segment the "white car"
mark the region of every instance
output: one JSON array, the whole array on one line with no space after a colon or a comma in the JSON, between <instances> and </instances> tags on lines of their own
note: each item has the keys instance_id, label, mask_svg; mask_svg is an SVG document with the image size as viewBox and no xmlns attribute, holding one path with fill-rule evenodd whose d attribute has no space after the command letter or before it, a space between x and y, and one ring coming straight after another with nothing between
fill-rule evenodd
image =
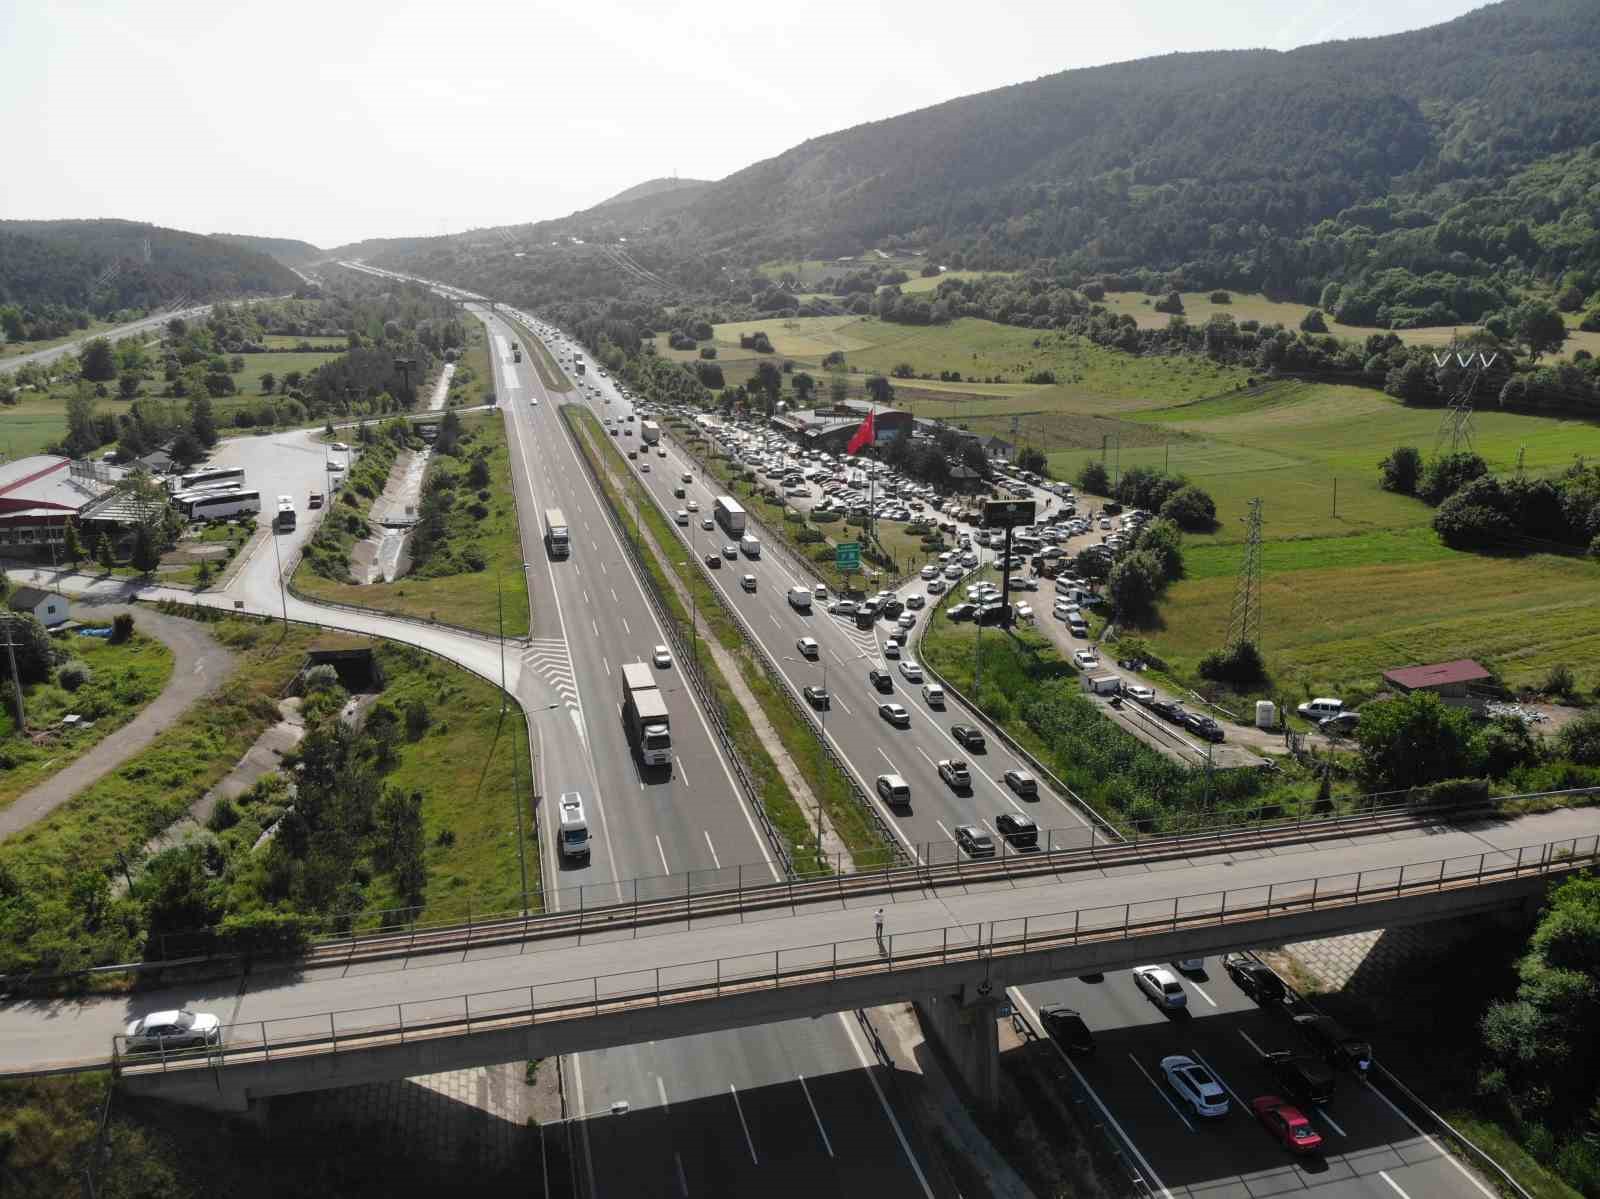
<instances>
[{"instance_id":1,"label":"white car","mask_svg":"<svg viewBox=\"0 0 1600 1199\"><path fill-rule=\"evenodd\" d=\"M348 452L349 446L341 441L336 441L332 443L330 448L335 451L344 452Z\"/></svg>"},{"instance_id":2,"label":"white car","mask_svg":"<svg viewBox=\"0 0 1600 1199\"><path fill-rule=\"evenodd\" d=\"M1073 661L1080 668L1092 668L1098 665L1099 659L1094 650L1080 649L1073 652Z\"/></svg>"},{"instance_id":3,"label":"white car","mask_svg":"<svg viewBox=\"0 0 1600 1199\"><path fill-rule=\"evenodd\" d=\"M908 682L920 684L923 680L923 671L919 664L912 660L906 659L899 662L899 670Z\"/></svg>"},{"instance_id":4,"label":"white car","mask_svg":"<svg viewBox=\"0 0 1600 1199\"><path fill-rule=\"evenodd\" d=\"M696 512L700 509L697 500L689 499L686 504L688 511L692 512Z\"/></svg>"},{"instance_id":5,"label":"white car","mask_svg":"<svg viewBox=\"0 0 1600 1199\"><path fill-rule=\"evenodd\" d=\"M653 662L656 667L662 669L670 668L672 664L671 653L666 645L656 645L653 652Z\"/></svg>"},{"instance_id":6,"label":"white car","mask_svg":"<svg viewBox=\"0 0 1600 1199\"><path fill-rule=\"evenodd\" d=\"M932 595L937 595L942 593L946 590L946 586L943 580L938 578L927 581L927 592Z\"/></svg>"},{"instance_id":7,"label":"white car","mask_svg":"<svg viewBox=\"0 0 1600 1199\"><path fill-rule=\"evenodd\" d=\"M803 658L810 660L816 660L819 656L819 643L812 637L802 637L796 643L797 649Z\"/></svg>"},{"instance_id":8,"label":"white car","mask_svg":"<svg viewBox=\"0 0 1600 1199\"><path fill-rule=\"evenodd\" d=\"M1126 697L1146 707L1155 700L1155 693L1152 687L1141 685L1124 685L1123 692Z\"/></svg>"},{"instance_id":9,"label":"white car","mask_svg":"<svg viewBox=\"0 0 1600 1199\"><path fill-rule=\"evenodd\" d=\"M1187 1008L1187 997L1180 981L1166 968L1155 965L1144 965L1134 968L1133 975L1135 983L1148 999L1164 1010L1182 1010Z\"/></svg>"},{"instance_id":10,"label":"white car","mask_svg":"<svg viewBox=\"0 0 1600 1199\"><path fill-rule=\"evenodd\" d=\"M710 517L703 517L701 523L702 530L709 531L715 529L715 521Z\"/></svg>"},{"instance_id":11,"label":"white car","mask_svg":"<svg viewBox=\"0 0 1600 1199\"><path fill-rule=\"evenodd\" d=\"M922 692L925 701L930 708L942 709L945 705L945 695L941 684L924 684Z\"/></svg>"},{"instance_id":12,"label":"white car","mask_svg":"<svg viewBox=\"0 0 1600 1199\"><path fill-rule=\"evenodd\" d=\"M938 568L930 564L924 566L921 570L920 577L925 580L930 580L936 578L939 573Z\"/></svg>"},{"instance_id":13,"label":"white car","mask_svg":"<svg viewBox=\"0 0 1600 1199\"><path fill-rule=\"evenodd\" d=\"M1192 1110L1196 1116L1215 1118L1226 1116L1230 1108L1228 1092L1206 1067L1183 1055L1172 1055L1161 1059L1160 1066L1169 1084L1176 1093Z\"/></svg>"},{"instance_id":14,"label":"white car","mask_svg":"<svg viewBox=\"0 0 1600 1199\"><path fill-rule=\"evenodd\" d=\"M926 605L926 597L920 593L907 594L903 602L906 609L913 610L920 610Z\"/></svg>"},{"instance_id":15,"label":"white car","mask_svg":"<svg viewBox=\"0 0 1600 1199\"><path fill-rule=\"evenodd\" d=\"M210 1013L181 1010L167 1010L151 1013L127 1024L125 1051L131 1053L185 1049L221 1043L221 1024L218 1017Z\"/></svg>"}]
</instances>

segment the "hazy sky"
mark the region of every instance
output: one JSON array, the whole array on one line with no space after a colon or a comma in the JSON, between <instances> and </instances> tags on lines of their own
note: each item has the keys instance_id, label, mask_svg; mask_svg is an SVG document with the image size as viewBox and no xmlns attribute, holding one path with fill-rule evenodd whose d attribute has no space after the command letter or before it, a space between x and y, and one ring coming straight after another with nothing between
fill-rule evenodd
<instances>
[{"instance_id":1,"label":"hazy sky","mask_svg":"<svg viewBox=\"0 0 1600 1199\"><path fill-rule=\"evenodd\" d=\"M0 218L120 217L191 230L296 237L327 247L366 237L432 234L564 215L662 174L716 179L815 135L1065 69L1183 50L1294 46L1337 38L1374 36L1438 23L1480 6L1478 0L1230 0L1220 5L1178 0L1015 0L992 7L953 0L820 0L783 7L738 0L533 2L325 0L321 3L211 0L0 0L0 128L5 132Z\"/></svg>"}]
</instances>

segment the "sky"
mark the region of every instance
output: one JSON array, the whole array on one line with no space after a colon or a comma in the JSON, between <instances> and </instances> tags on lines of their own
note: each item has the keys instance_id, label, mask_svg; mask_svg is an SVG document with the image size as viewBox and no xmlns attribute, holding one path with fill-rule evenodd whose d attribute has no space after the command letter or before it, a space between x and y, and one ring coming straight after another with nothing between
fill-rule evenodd
<instances>
[{"instance_id":1,"label":"sky","mask_svg":"<svg viewBox=\"0 0 1600 1199\"><path fill-rule=\"evenodd\" d=\"M0 0L0 127L4 132L0 219L119 217L181 229L298 238L328 248L370 237L430 235L565 216L652 177L719 178L817 135L1062 70L1180 51L1265 47L1279 50L1334 39L1376 36L1436 24L1481 6L1480 0L1229 0L1221 5L1179 0L1011 0L996 10L955 0L816 0L783 8L737 0L590 0L565 4L496 0L203 3L190 0Z\"/></svg>"}]
</instances>

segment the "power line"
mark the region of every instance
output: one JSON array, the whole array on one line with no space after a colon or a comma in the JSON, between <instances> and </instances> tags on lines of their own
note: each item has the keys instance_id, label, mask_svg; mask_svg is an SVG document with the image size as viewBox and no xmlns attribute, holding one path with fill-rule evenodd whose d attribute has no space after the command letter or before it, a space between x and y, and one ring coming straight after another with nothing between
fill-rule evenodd
<instances>
[{"instance_id":1,"label":"power line","mask_svg":"<svg viewBox=\"0 0 1600 1199\"><path fill-rule=\"evenodd\" d=\"M1261 585L1262 581L1262 499L1258 497L1250 501L1248 516L1244 518L1247 524L1245 551L1239 570L1229 625L1228 644L1230 648L1247 643L1260 650L1262 615Z\"/></svg>"}]
</instances>

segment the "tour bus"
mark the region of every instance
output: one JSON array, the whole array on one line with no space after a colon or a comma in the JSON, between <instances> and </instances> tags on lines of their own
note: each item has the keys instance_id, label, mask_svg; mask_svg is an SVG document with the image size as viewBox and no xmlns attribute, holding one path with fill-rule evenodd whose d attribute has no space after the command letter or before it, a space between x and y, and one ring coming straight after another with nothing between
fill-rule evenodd
<instances>
[{"instance_id":1,"label":"tour bus","mask_svg":"<svg viewBox=\"0 0 1600 1199\"><path fill-rule=\"evenodd\" d=\"M183 492L210 485L233 482L242 486L245 479L245 471L241 468L216 468L180 475L172 485L173 492Z\"/></svg>"},{"instance_id":2,"label":"tour bus","mask_svg":"<svg viewBox=\"0 0 1600 1199\"><path fill-rule=\"evenodd\" d=\"M278 500L275 521L275 528L280 531L287 531L295 528L297 520L295 505L291 495L279 495Z\"/></svg>"},{"instance_id":3,"label":"tour bus","mask_svg":"<svg viewBox=\"0 0 1600 1199\"><path fill-rule=\"evenodd\" d=\"M242 515L259 513L261 509L259 492L240 489L206 490L179 493L173 497L174 504L187 521L204 521L222 519Z\"/></svg>"}]
</instances>

